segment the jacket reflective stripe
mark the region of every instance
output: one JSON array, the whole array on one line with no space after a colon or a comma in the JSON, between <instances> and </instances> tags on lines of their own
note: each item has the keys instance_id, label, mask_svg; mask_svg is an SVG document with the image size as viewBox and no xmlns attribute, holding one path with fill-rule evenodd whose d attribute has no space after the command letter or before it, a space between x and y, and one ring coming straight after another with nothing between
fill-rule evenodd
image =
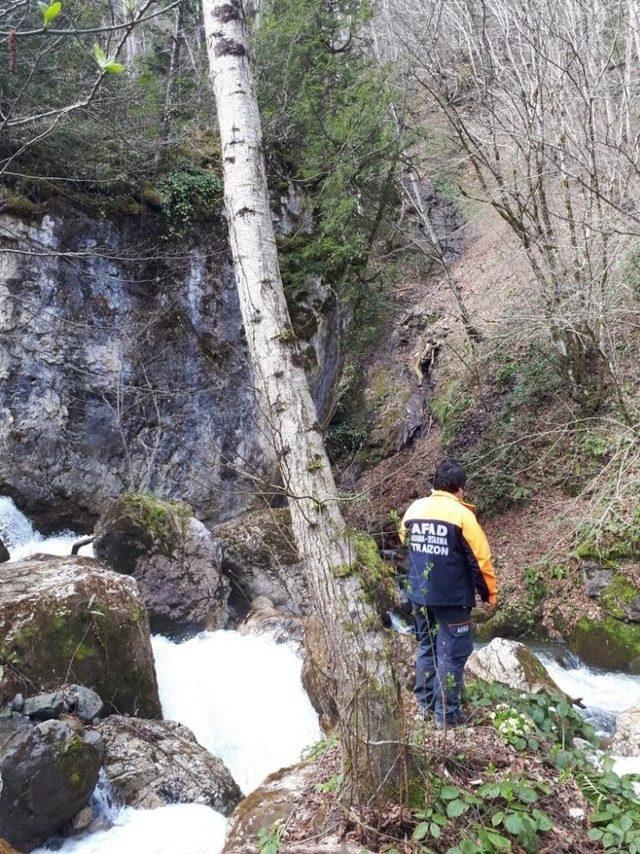
<instances>
[{"instance_id":1,"label":"jacket reflective stripe","mask_svg":"<svg viewBox=\"0 0 640 854\"><path fill-rule=\"evenodd\" d=\"M497 582L487 539L475 516L472 506L464 503L449 492L434 490L431 496L414 501L404 515L400 528L400 536L403 543L409 546L411 563L410 579L415 589L409 591L410 597L425 604L461 604L472 605L474 589L484 601L497 602Z\"/></svg>"}]
</instances>

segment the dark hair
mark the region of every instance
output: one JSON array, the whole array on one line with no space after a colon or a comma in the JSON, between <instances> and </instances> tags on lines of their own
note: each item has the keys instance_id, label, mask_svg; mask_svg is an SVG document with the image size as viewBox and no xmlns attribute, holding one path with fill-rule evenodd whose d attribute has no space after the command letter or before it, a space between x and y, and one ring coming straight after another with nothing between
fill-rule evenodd
<instances>
[{"instance_id":1,"label":"dark hair","mask_svg":"<svg viewBox=\"0 0 640 854\"><path fill-rule=\"evenodd\" d=\"M467 479L466 472L457 463L447 460L445 460L438 465L433 478L433 485L434 489L454 493L465 486Z\"/></svg>"}]
</instances>

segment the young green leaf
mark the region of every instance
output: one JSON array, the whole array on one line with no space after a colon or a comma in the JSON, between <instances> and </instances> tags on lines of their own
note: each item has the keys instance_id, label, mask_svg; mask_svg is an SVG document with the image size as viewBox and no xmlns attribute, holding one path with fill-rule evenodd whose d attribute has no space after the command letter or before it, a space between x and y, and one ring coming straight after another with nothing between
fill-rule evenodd
<instances>
[{"instance_id":1,"label":"young green leaf","mask_svg":"<svg viewBox=\"0 0 640 854\"><path fill-rule=\"evenodd\" d=\"M414 841L420 841L426 837L430 830L430 826L429 822L420 822L414 830L412 837Z\"/></svg>"},{"instance_id":2,"label":"young green leaf","mask_svg":"<svg viewBox=\"0 0 640 854\"><path fill-rule=\"evenodd\" d=\"M461 815L465 812L468 807L463 801L458 799L449 802L447 806L447 815L451 818L457 817Z\"/></svg>"},{"instance_id":3,"label":"young green leaf","mask_svg":"<svg viewBox=\"0 0 640 854\"><path fill-rule=\"evenodd\" d=\"M125 69L124 65L113 61L109 61L104 67L104 70L109 73L117 74L122 73Z\"/></svg>"},{"instance_id":4,"label":"young green leaf","mask_svg":"<svg viewBox=\"0 0 640 854\"><path fill-rule=\"evenodd\" d=\"M96 43L94 43L93 48L93 55L95 60L98 65L102 68L107 61L106 55L102 48Z\"/></svg>"},{"instance_id":5,"label":"young green leaf","mask_svg":"<svg viewBox=\"0 0 640 854\"><path fill-rule=\"evenodd\" d=\"M458 798L460 793L458 788L454 786L443 786L440 792L440 797L444 800L452 800Z\"/></svg>"},{"instance_id":6,"label":"young green leaf","mask_svg":"<svg viewBox=\"0 0 640 854\"><path fill-rule=\"evenodd\" d=\"M522 833L524 827L522 820L519 815L515 813L511 813L505 818L504 823L505 828L512 834L516 836Z\"/></svg>"},{"instance_id":7,"label":"young green leaf","mask_svg":"<svg viewBox=\"0 0 640 854\"><path fill-rule=\"evenodd\" d=\"M47 29L51 23L60 13L62 9L62 2L56 2L49 3L43 2L39 2L38 5L43 17L44 28Z\"/></svg>"}]
</instances>

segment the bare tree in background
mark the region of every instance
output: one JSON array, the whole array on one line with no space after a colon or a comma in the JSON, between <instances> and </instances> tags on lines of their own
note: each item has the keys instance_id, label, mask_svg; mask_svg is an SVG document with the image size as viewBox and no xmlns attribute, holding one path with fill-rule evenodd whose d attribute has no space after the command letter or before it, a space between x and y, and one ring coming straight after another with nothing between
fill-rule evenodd
<instances>
[{"instance_id":1,"label":"bare tree in background","mask_svg":"<svg viewBox=\"0 0 640 854\"><path fill-rule=\"evenodd\" d=\"M241 0L204 0L203 7L209 57L221 135L227 216L239 297L255 381L269 419L279 466L291 511L294 535L317 612L321 620L334 678L342 742L351 781L359 795L370 796L398 779L399 700L392 659L373 605L368 599L356 571L356 555L352 552L314 405L304 373L283 290L266 179L261 124L247 48L244 12Z\"/></svg>"},{"instance_id":2,"label":"bare tree in background","mask_svg":"<svg viewBox=\"0 0 640 854\"><path fill-rule=\"evenodd\" d=\"M396 40L416 88L426 93L430 105L444 116L476 175L480 197L491 204L518 236L538 286L543 324L552 341L571 396L584 405L601 400L606 385L614 384L623 413L629 417L616 366L611 324L612 315L623 310L619 271L620 258L640 232L640 217L636 200L640 168L638 138L640 68L637 0L431 0L386 0L380 11L387 37Z\"/></svg>"}]
</instances>

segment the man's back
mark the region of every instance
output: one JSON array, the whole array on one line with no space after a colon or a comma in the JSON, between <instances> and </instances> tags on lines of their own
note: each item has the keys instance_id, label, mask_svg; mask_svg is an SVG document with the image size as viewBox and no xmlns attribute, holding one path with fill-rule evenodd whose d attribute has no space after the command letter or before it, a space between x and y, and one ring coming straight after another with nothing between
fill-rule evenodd
<instances>
[{"instance_id":1,"label":"man's back","mask_svg":"<svg viewBox=\"0 0 640 854\"><path fill-rule=\"evenodd\" d=\"M429 606L453 606L474 607L476 590L483 601L494 602L496 598L496 581L487 540L477 521L472 507L448 491L434 490L430 496L414 501L407 510L402 521L401 536L409 549L409 577L408 596L417 604Z\"/></svg>"}]
</instances>

